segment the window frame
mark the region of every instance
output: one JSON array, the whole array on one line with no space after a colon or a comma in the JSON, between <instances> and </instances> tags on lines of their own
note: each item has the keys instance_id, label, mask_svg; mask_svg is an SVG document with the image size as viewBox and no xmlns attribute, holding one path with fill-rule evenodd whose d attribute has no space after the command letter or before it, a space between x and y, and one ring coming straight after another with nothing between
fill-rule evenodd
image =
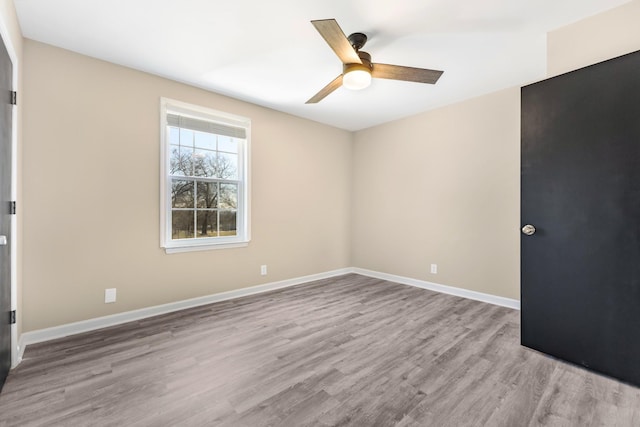
<instances>
[{"instance_id":1,"label":"window frame","mask_svg":"<svg viewBox=\"0 0 640 427\"><path fill-rule=\"evenodd\" d=\"M251 119L192 104L167 98L161 97L160 102L160 236L160 246L165 249L165 253L173 253L219 249L246 247L250 241L250 159ZM171 194L170 155L169 126L167 118L168 112L231 126L244 128L246 132L246 138L238 143L238 204L236 212L236 236L172 239L172 217Z\"/></svg>"}]
</instances>

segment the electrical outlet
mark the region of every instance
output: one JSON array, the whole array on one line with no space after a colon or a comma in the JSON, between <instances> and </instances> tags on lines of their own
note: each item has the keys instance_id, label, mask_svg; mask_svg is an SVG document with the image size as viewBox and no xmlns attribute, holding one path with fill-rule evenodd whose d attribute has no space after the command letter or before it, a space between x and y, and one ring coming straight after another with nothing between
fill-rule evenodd
<instances>
[{"instance_id":1,"label":"electrical outlet","mask_svg":"<svg viewBox=\"0 0 640 427\"><path fill-rule=\"evenodd\" d=\"M108 288L110 289L105 289L105 303L115 303L116 301L116 288Z\"/></svg>"},{"instance_id":2,"label":"electrical outlet","mask_svg":"<svg viewBox=\"0 0 640 427\"><path fill-rule=\"evenodd\" d=\"M267 265L261 265L260 271L262 276L267 275Z\"/></svg>"},{"instance_id":3,"label":"electrical outlet","mask_svg":"<svg viewBox=\"0 0 640 427\"><path fill-rule=\"evenodd\" d=\"M431 274L437 274L437 264L431 264L430 269Z\"/></svg>"}]
</instances>

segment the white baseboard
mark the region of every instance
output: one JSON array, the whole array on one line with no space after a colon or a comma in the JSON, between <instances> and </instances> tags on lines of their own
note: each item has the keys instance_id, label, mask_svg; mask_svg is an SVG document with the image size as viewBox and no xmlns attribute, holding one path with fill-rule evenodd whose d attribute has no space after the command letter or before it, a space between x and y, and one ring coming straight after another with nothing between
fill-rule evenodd
<instances>
[{"instance_id":1,"label":"white baseboard","mask_svg":"<svg viewBox=\"0 0 640 427\"><path fill-rule=\"evenodd\" d=\"M346 274L353 273L448 294L515 309L520 309L520 302L516 300L454 287L442 285L421 280L358 268L351 267L285 280L209 295L170 303L81 321L24 333L20 337L18 343L17 359L13 365L14 368L22 360L25 348L28 345L42 342L138 320L172 312L236 298L257 294L296 285Z\"/></svg>"},{"instance_id":2,"label":"white baseboard","mask_svg":"<svg viewBox=\"0 0 640 427\"><path fill-rule=\"evenodd\" d=\"M103 328L172 312L236 298L252 295L301 284L351 273L351 267L285 280L224 292L140 309L86 320L28 332L22 334L19 341L19 349L18 364L22 359L25 346Z\"/></svg>"},{"instance_id":3,"label":"white baseboard","mask_svg":"<svg viewBox=\"0 0 640 427\"><path fill-rule=\"evenodd\" d=\"M389 281L412 286L465 298L475 300L519 310L521 301L493 295L439 284L411 278L385 273L359 268L351 268L352 272L357 274Z\"/></svg>"}]
</instances>

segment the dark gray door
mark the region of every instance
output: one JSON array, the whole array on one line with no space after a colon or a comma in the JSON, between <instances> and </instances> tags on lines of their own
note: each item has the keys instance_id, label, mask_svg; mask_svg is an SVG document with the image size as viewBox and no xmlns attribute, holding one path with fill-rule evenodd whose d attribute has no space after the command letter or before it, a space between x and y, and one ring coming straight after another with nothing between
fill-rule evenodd
<instances>
[{"instance_id":1,"label":"dark gray door","mask_svg":"<svg viewBox=\"0 0 640 427\"><path fill-rule=\"evenodd\" d=\"M11 198L12 134L12 107L11 103L12 79L12 64L3 41L0 47L0 204L0 336L0 390L3 385L11 365L11 328L10 324L11 298L11 230L10 202Z\"/></svg>"},{"instance_id":2,"label":"dark gray door","mask_svg":"<svg viewBox=\"0 0 640 427\"><path fill-rule=\"evenodd\" d=\"M533 235L521 235L521 296L522 344L565 360L640 386L640 51L522 88L522 112L521 215L522 225L531 224L537 229Z\"/></svg>"}]
</instances>

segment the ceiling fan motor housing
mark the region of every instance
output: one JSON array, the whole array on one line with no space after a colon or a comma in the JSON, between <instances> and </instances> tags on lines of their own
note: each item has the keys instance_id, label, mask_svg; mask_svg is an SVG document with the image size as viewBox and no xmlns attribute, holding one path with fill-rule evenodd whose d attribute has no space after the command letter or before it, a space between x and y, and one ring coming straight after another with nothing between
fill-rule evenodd
<instances>
[{"instance_id":1,"label":"ceiling fan motor housing","mask_svg":"<svg viewBox=\"0 0 640 427\"><path fill-rule=\"evenodd\" d=\"M367 70L365 71L371 72L372 68L371 61L371 56L369 53L362 51L357 52L363 64L352 63L354 64L343 64L343 73L347 73L348 71L352 71L358 69Z\"/></svg>"}]
</instances>

